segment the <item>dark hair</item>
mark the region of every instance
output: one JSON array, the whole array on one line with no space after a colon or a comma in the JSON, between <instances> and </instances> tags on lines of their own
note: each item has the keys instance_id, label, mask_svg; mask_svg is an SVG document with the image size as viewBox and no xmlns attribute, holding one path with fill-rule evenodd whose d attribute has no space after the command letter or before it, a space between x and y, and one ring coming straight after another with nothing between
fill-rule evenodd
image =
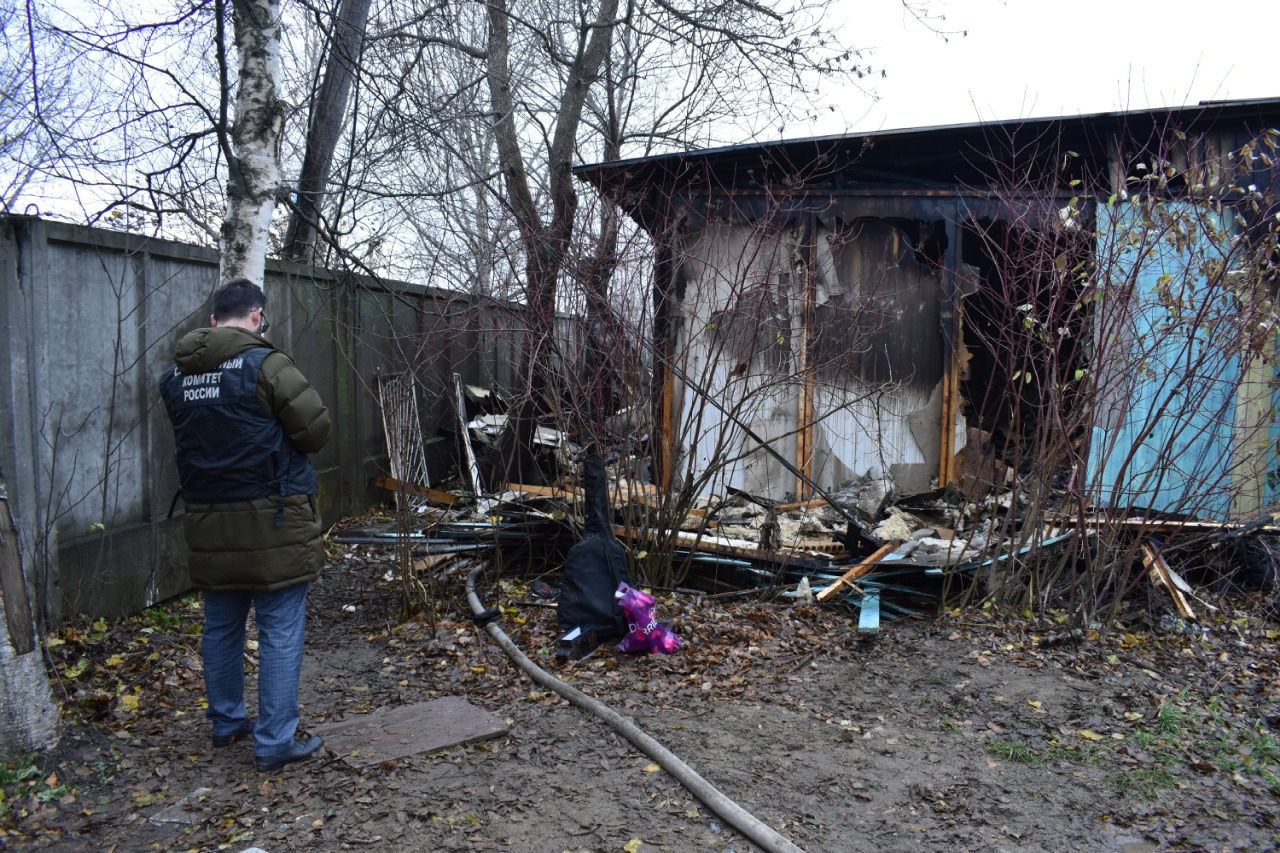
<instances>
[{"instance_id":1,"label":"dark hair","mask_svg":"<svg viewBox=\"0 0 1280 853\"><path fill-rule=\"evenodd\" d=\"M212 299L212 314L219 323L248 316L255 309L263 308L265 304L264 291L247 278L237 278L225 282L215 290Z\"/></svg>"}]
</instances>

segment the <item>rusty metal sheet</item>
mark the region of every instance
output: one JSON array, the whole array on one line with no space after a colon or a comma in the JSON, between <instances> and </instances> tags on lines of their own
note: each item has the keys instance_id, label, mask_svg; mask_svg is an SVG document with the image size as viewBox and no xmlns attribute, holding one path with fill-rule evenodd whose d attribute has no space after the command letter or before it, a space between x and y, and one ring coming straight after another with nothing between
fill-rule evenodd
<instances>
[{"instance_id":1,"label":"rusty metal sheet","mask_svg":"<svg viewBox=\"0 0 1280 853\"><path fill-rule=\"evenodd\" d=\"M421 703L385 709L381 711L315 727L314 732L325 737L327 746L349 765L359 768L418 754L433 752L503 736L510 730L504 720L473 705L458 697L446 697Z\"/></svg>"}]
</instances>

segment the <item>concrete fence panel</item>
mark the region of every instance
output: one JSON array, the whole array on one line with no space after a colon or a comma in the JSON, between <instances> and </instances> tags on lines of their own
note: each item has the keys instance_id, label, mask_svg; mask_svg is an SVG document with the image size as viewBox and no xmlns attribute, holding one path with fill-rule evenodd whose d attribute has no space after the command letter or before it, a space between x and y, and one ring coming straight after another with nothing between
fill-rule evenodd
<instances>
[{"instance_id":1,"label":"concrete fence panel","mask_svg":"<svg viewBox=\"0 0 1280 853\"><path fill-rule=\"evenodd\" d=\"M80 613L115 616L135 611L188 589L179 505L171 519L169 510L178 489L171 430L158 396L158 375L169 366L177 339L208 322L208 297L218 283L217 252L197 246L16 216L0 218L0 458L46 626ZM424 430L430 435L451 416L450 377L456 369L468 382L509 388L518 375L520 330L513 325L516 312L451 292L270 262L265 286L272 342L291 355L331 409L336 427L332 441L315 459L321 482L320 502L327 525L382 498L368 488L369 478L386 470L383 434L374 391L378 372L415 371L423 387Z\"/></svg>"}]
</instances>

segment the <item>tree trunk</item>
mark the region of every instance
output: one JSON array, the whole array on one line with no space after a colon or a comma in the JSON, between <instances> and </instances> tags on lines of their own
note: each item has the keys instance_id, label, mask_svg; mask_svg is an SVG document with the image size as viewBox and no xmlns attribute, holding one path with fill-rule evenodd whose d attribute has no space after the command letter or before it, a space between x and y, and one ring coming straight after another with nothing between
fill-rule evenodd
<instances>
[{"instance_id":1,"label":"tree trunk","mask_svg":"<svg viewBox=\"0 0 1280 853\"><path fill-rule=\"evenodd\" d=\"M239 68L235 115L228 158L227 211L220 235L221 280L245 277L261 286L264 280L269 228L281 179L280 146L285 114L279 96L281 13L279 0L232 0L232 17Z\"/></svg>"},{"instance_id":2,"label":"tree trunk","mask_svg":"<svg viewBox=\"0 0 1280 853\"><path fill-rule=\"evenodd\" d=\"M592 25L582 32L555 117L548 151L550 218L544 220L531 187L516 121L517 108L510 59L510 16L506 0L490 0L487 6L489 33L487 60L487 82L495 118L495 141L507 200L519 230L525 261L527 346L522 371L532 382L527 394L512 408L507 434L513 446L503 447L508 475L525 476L532 459L532 440L535 430L538 393L554 389L553 342L558 279L564 265L575 222L577 199L571 171L573 154L587 93L597 78L612 41L619 0L602 0Z\"/></svg>"},{"instance_id":3,"label":"tree trunk","mask_svg":"<svg viewBox=\"0 0 1280 853\"><path fill-rule=\"evenodd\" d=\"M331 41L323 80L314 106L295 203L286 234L283 256L305 263L313 263L319 219L334 153L341 131L352 79L359 62L365 28L371 0L343 0Z\"/></svg>"},{"instance_id":4,"label":"tree trunk","mask_svg":"<svg viewBox=\"0 0 1280 853\"><path fill-rule=\"evenodd\" d=\"M56 745L59 735L59 713L54 701L37 636L15 523L9 506L3 473L0 471L0 760L7 760L16 756Z\"/></svg>"}]
</instances>

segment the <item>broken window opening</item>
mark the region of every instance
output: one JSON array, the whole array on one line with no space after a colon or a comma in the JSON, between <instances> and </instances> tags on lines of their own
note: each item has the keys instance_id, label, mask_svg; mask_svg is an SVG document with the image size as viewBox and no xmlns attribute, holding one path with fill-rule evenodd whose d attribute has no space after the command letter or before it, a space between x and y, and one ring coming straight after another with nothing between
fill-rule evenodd
<instances>
[{"instance_id":1,"label":"broken window opening","mask_svg":"<svg viewBox=\"0 0 1280 853\"><path fill-rule=\"evenodd\" d=\"M960 388L970 424L981 432L975 437L983 448L1011 466L1032 461L1018 451L1034 446L1036 430L1042 427L1054 406L1076 406L1075 396L1064 392L1088 365L1092 312L1083 297L1090 278L1080 272L1091 268L1093 255L1087 228L1078 232L1027 230L1002 220L986 219L964 223L962 261L977 270L979 287L963 299L963 340L957 343L962 363ZM1050 422L1076 423L1068 410ZM1068 436L1069 441L1079 441L1083 436Z\"/></svg>"}]
</instances>

